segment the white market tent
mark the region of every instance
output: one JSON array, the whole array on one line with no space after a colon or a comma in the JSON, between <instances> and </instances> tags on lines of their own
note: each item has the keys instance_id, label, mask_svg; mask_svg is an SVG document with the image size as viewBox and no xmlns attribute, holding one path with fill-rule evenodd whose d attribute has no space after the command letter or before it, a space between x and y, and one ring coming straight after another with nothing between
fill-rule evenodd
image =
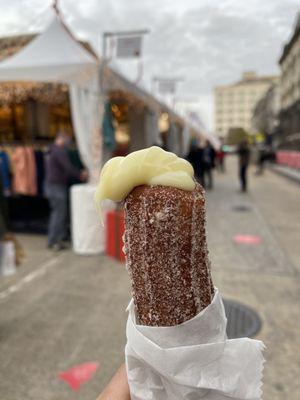
<instances>
[{"instance_id":1,"label":"white market tent","mask_svg":"<svg viewBox=\"0 0 300 400\"><path fill-rule=\"evenodd\" d=\"M70 87L71 110L74 129L78 147L83 162L92 173L96 159L92 157L93 149L92 141L95 134L100 137L100 118L98 74L99 69L98 60L81 45L72 35L59 16L55 16L48 28L17 53L0 63L0 81L4 82L13 81L36 81L52 83L67 83ZM99 151L98 162L98 171L100 167L101 151Z\"/></svg>"},{"instance_id":2,"label":"white market tent","mask_svg":"<svg viewBox=\"0 0 300 400\"><path fill-rule=\"evenodd\" d=\"M100 123L101 119L99 101L99 61L89 53L72 35L59 16L55 16L48 28L17 53L0 63L0 82L17 81L36 81L52 83L64 83L69 85L70 90L71 110L74 130L78 148L83 162L90 172L92 178L99 174L101 159L101 138ZM104 231L99 222L93 201L93 195L96 188L91 184L73 186L71 195L73 249L80 254L94 254L102 252L104 248Z\"/></svg>"}]
</instances>

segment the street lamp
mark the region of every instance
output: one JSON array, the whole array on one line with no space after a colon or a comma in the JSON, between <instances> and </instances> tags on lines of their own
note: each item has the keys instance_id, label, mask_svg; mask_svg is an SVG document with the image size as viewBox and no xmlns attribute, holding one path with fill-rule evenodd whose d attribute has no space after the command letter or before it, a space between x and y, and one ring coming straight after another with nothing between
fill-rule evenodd
<instances>
[{"instance_id":1,"label":"street lamp","mask_svg":"<svg viewBox=\"0 0 300 400\"><path fill-rule=\"evenodd\" d=\"M145 29L145 30L122 31L108 32L104 32L103 34L102 49L102 56L104 60L106 60L107 40L109 38L115 37L116 38L140 38L140 39L145 35L150 33L150 30ZM138 57L140 56L140 50L139 52L133 55L133 56ZM130 58L130 55L126 56Z\"/></svg>"},{"instance_id":2,"label":"street lamp","mask_svg":"<svg viewBox=\"0 0 300 400\"><path fill-rule=\"evenodd\" d=\"M178 83L182 82L185 80L181 77L168 78L160 77L153 77L152 79L151 86L151 90L154 95L155 92L157 87L159 93L163 95L173 95L173 109L175 106L176 95L178 84Z\"/></svg>"},{"instance_id":3,"label":"street lamp","mask_svg":"<svg viewBox=\"0 0 300 400\"><path fill-rule=\"evenodd\" d=\"M107 40L110 38L117 38L117 58L138 58L141 56L142 46L142 40L143 36L150 33L150 30L146 29L142 30L122 31L104 32L102 36L102 65L100 73L100 85L102 92L104 91L103 84L103 79L105 66L108 60L107 55Z\"/></svg>"}]
</instances>

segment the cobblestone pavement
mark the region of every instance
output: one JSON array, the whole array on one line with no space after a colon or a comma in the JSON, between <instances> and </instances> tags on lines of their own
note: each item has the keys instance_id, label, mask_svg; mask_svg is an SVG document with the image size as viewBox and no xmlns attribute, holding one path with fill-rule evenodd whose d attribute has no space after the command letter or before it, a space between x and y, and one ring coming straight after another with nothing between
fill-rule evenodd
<instances>
[{"instance_id":1,"label":"cobblestone pavement","mask_svg":"<svg viewBox=\"0 0 300 400\"><path fill-rule=\"evenodd\" d=\"M45 249L45 237L19 236L27 252L27 260L15 276L0 279L0 400L68 400L73 399L90 400L96 397L122 360L125 341L126 306L130 297L129 281L123 265L105 257L77 257L71 251L56 255ZM207 194L209 248L211 256L214 280L225 298L236 300L256 310L262 319L262 329L257 336L267 345L264 385L264 400L298 400L300 396L299 378L300 364L298 352L300 346L298 313L300 297L299 271L300 267L299 237L300 233L300 186L268 171L261 177L254 177L250 171L250 194L238 193L235 159L228 159L226 175L216 174L215 190ZM81 387L80 392L72 392L66 384L58 379L58 372L88 361L99 361L100 365L93 379ZM237 234L259 235L262 241L257 245L235 244L232 237Z\"/></svg>"}]
</instances>

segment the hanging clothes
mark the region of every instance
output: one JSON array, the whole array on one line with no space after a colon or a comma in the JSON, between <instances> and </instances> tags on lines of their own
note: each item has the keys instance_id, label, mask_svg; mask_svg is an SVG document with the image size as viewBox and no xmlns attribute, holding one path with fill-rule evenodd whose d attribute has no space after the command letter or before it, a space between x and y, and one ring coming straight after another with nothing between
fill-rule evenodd
<instances>
[{"instance_id":1,"label":"hanging clothes","mask_svg":"<svg viewBox=\"0 0 300 400\"><path fill-rule=\"evenodd\" d=\"M7 154L9 161L10 172L11 176L14 174L14 166L13 159L14 149L12 147L8 146L4 146L4 152Z\"/></svg>"},{"instance_id":2,"label":"hanging clothes","mask_svg":"<svg viewBox=\"0 0 300 400\"><path fill-rule=\"evenodd\" d=\"M0 151L0 171L2 180L3 190L5 195L8 191L9 191L11 187L10 170L10 165L9 158L6 152L4 151Z\"/></svg>"},{"instance_id":3,"label":"hanging clothes","mask_svg":"<svg viewBox=\"0 0 300 400\"><path fill-rule=\"evenodd\" d=\"M113 124L113 115L111 109L111 104L110 102L106 102L104 108L104 112L102 124L103 140L105 146L111 150L114 150L116 146L115 137L115 130Z\"/></svg>"},{"instance_id":4,"label":"hanging clothes","mask_svg":"<svg viewBox=\"0 0 300 400\"><path fill-rule=\"evenodd\" d=\"M24 195L33 196L37 195L37 185L36 168L34 152L31 147L17 147L14 152L13 157L15 172L13 182L13 186L15 194L20 194Z\"/></svg>"},{"instance_id":5,"label":"hanging clothes","mask_svg":"<svg viewBox=\"0 0 300 400\"><path fill-rule=\"evenodd\" d=\"M4 239L3 238L3 237L7 231L8 223L8 214L7 203L7 199L4 197L3 192L4 187L3 186L2 175L0 175L0 240Z\"/></svg>"}]
</instances>

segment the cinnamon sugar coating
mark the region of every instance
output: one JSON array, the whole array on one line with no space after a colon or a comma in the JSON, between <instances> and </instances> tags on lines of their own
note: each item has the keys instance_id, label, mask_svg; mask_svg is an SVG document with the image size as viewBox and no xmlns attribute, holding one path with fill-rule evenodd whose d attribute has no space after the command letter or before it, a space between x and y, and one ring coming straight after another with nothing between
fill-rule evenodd
<instances>
[{"instance_id":1,"label":"cinnamon sugar coating","mask_svg":"<svg viewBox=\"0 0 300 400\"><path fill-rule=\"evenodd\" d=\"M151 326L174 326L192 318L211 302L214 292L210 270L205 230L205 202L203 189L198 183L193 191L186 191L172 187L158 186L139 186L132 190L125 200L125 219L126 229L125 236L126 264L131 278L132 292L139 324Z\"/></svg>"}]
</instances>

